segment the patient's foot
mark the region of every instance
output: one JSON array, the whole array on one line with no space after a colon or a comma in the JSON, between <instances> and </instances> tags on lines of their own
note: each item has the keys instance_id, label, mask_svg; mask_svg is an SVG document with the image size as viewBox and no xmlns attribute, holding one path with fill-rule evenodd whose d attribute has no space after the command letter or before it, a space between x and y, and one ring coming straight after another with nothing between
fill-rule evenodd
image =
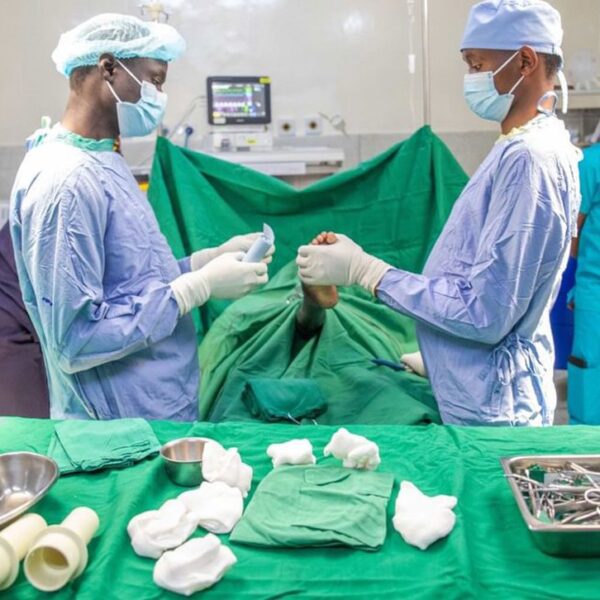
<instances>
[{"instance_id":1,"label":"patient's foot","mask_svg":"<svg viewBox=\"0 0 600 600\"><path fill-rule=\"evenodd\" d=\"M325 318L325 310L334 307L339 300L336 286L313 286L302 283L303 297L303 301L296 316L296 320L298 331L305 337L310 337L316 333L323 325ZM327 244L334 244L337 240L335 234L330 232L322 232L310 243L314 245Z\"/></svg>"},{"instance_id":2,"label":"patient's foot","mask_svg":"<svg viewBox=\"0 0 600 600\"><path fill-rule=\"evenodd\" d=\"M338 294L337 289L334 285L322 286L311 286L303 283L302 286L306 302L322 308L327 309L334 307L338 301ZM333 244L338 240L333 232L323 232L312 240L311 245Z\"/></svg>"}]
</instances>

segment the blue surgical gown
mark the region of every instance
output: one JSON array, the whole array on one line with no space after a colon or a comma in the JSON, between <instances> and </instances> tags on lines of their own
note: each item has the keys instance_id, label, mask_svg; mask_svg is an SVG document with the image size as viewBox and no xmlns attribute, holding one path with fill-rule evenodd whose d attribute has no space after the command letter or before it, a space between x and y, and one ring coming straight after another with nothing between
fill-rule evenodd
<instances>
[{"instance_id":1,"label":"blue surgical gown","mask_svg":"<svg viewBox=\"0 0 600 600\"><path fill-rule=\"evenodd\" d=\"M571 237L575 234L579 196L578 163L580 152L570 144L564 125L555 116L539 116L518 134L498 141L461 194L420 275L394 269L387 272L378 287L378 297L390 306L417 319L417 338L444 423L452 424L547 425L552 423L556 400L553 378L553 346L549 315L567 259Z\"/></svg>"},{"instance_id":2,"label":"blue surgical gown","mask_svg":"<svg viewBox=\"0 0 600 600\"><path fill-rule=\"evenodd\" d=\"M17 266L24 302L40 339L47 370L52 418L106 419L137 416L152 419L192 420L196 419L199 376L195 330L190 316L181 317L169 283L189 267L189 259L178 263L159 229L155 216L121 155L115 152L82 150L61 138L54 129L40 145L28 152L18 172L12 192L10 222Z\"/></svg>"}]
</instances>

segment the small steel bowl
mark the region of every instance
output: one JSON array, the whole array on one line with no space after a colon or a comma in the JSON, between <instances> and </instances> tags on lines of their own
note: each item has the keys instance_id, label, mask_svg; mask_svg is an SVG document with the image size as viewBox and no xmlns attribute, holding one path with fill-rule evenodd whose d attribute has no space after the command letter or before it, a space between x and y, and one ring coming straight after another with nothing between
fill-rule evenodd
<instances>
[{"instance_id":1,"label":"small steel bowl","mask_svg":"<svg viewBox=\"0 0 600 600\"><path fill-rule=\"evenodd\" d=\"M202 457L205 444L209 440L206 438L180 438L167 443L160 449L160 454L164 462L167 474L173 483L177 485L189 487L200 485L203 479L202 474Z\"/></svg>"},{"instance_id":2,"label":"small steel bowl","mask_svg":"<svg viewBox=\"0 0 600 600\"><path fill-rule=\"evenodd\" d=\"M0 527L10 522L32 507L36 503L46 494L55 482L59 475L59 470L55 461L45 456L29 452L13 452L11 453L0 454Z\"/></svg>"}]
</instances>

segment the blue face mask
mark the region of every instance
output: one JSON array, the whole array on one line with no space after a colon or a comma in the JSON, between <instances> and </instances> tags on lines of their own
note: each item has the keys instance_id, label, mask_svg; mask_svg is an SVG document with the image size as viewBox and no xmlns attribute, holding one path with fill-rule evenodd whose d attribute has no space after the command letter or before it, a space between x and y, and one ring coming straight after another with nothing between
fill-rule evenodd
<instances>
[{"instance_id":1,"label":"blue face mask","mask_svg":"<svg viewBox=\"0 0 600 600\"><path fill-rule=\"evenodd\" d=\"M106 83L117 101L117 115L120 133L121 137L138 137L148 135L158 127L162 120L165 111L167 100L167 95L161 92L152 84L146 81L140 81L121 61L117 61L121 66L141 87L141 96L137 102L122 102L109 82Z\"/></svg>"},{"instance_id":2,"label":"blue face mask","mask_svg":"<svg viewBox=\"0 0 600 600\"><path fill-rule=\"evenodd\" d=\"M502 122L507 116L514 99L514 91L524 78L524 75L518 80L508 93L504 94L499 94L494 83L494 76L507 66L520 52L517 51L495 71L487 71L464 75L464 96L468 106L476 115L483 119Z\"/></svg>"}]
</instances>

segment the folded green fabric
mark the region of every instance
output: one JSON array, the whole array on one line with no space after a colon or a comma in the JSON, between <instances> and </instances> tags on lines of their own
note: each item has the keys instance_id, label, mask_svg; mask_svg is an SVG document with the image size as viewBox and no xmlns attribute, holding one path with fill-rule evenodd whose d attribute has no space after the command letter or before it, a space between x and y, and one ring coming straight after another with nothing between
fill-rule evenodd
<instances>
[{"instance_id":1,"label":"folded green fabric","mask_svg":"<svg viewBox=\"0 0 600 600\"><path fill-rule=\"evenodd\" d=\"M360 471L336 467L296 466L276 468L261 482L243 516L230 536L230 541L255 546L283 547L350 546L358 549L374 551L383 545L386 534L386 510L393 486L393 474L368 471Z\"/></svg>"},{"instance_id":2,"label":"folded green fabric","mask_svg":"<svg viewBox=\"0 0 600 600\"><path fill-rule=\"evenodd\" d=\"M282 379L254 378L247 381L243 395L243 400L253 416L269 422L282 420L295 421L303 419L313 419L325 412L327 405L319 387L315 381L310 379Z\"/></svg>"},{"instance_id":3,"label":"folded green fabric","mask_svg":"<svg viewBox=\"0 0 600 600\"><path fill-rule=\"evenodd\" d=\"M62 474L127 466L159 451L160 445L150 425L144 419L120 419L108 421L93 421L71 420L57 423L48 450L47 454L56 461Z\"/></svg>"}]
</instances>

